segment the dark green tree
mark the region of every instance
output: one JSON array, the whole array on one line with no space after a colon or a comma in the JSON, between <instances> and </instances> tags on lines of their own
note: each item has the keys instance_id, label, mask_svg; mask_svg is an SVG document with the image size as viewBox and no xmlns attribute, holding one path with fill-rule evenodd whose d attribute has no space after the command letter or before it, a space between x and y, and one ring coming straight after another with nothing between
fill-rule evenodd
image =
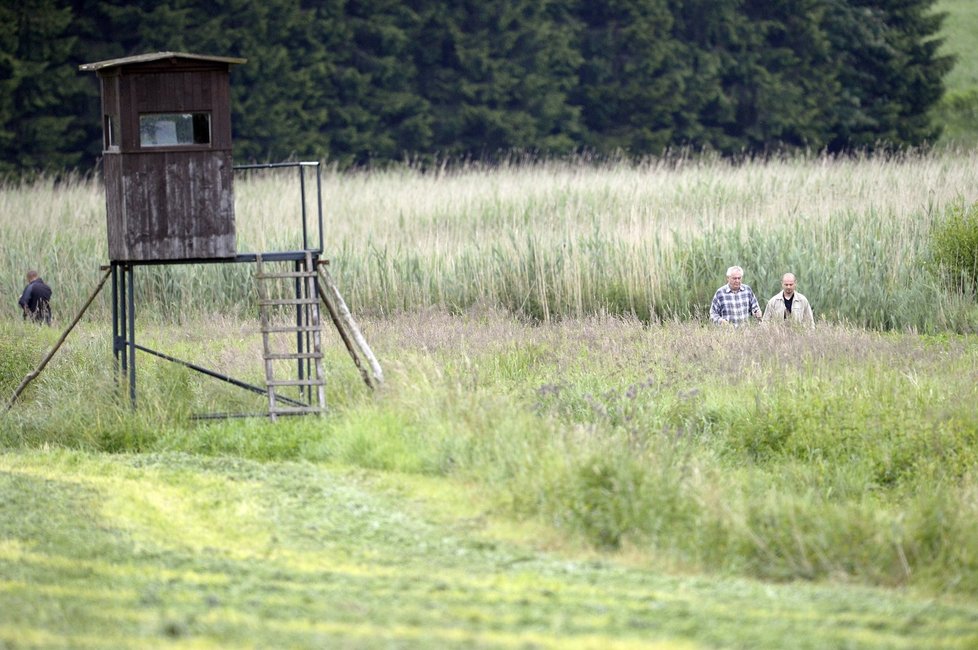
<instances>
[{"instance_id":1,"label":"dark green tree","mask_svg":"<svg viewBox=\"0 0 978 650\"><path fill-rule=\"evenodd\" d=\"M430 1L418 3L420 20L414 59L418 92L431 105L432 129L432 149L427 153L444 156L491 159L514 151L560 153L572 150L580 139L579 109L569 103L569 94L575 85L581 54L574 49L575 23L564 6L550 0L509 0L488 3L476 0L454 0L448 3Z\"/></svg>"},{"instance_id":2,"label":"dark green tree","mask_svg":"<svg viewBox=\"0 0 978 650\"><path fill-rule=\"evenodd\" d=\"M822 23L825 9L823 0L745 0L743 7L748 48L745 58L750 62L734 68L745 72L738 93L738 127L742 130L748 150L806 148L821 150L829 138L831 109L840 86L829 40Z\"/></svg>"},{"instance_id":3,"label":"dark green tree","mask_svg":"<svg viewBox=\"0 0 978 650\"><path fill-rule=\"evenodd\" d=\"M324 128L329 135L331 156L341 162L357 164L405 158L430 149L432 140L432 118L427 101L417 93L414 54L421 45L413 37L420 20L411 5L397 0L351 0L346 2L343 13L333 19L342 26L342 36L337 45L339 55L335 77L326 81L331 89L331 99L335 108Z\"/></svg>"},{"instance_id":4,"label":"dark green tree","mask_svg":"<svg viewBox=\"0 0 978 650\"><path fill-rule=\"evenodd\" d=\"M659 154L675 142L677 113L683 109L685 65L680 56L681 48L672 36L673 16L666 0L611 0L607 2L581 2L575 14L582 25L579 48L582 56L578 84L572 96L582 115L584 145L591 150L606 154L621 152L633 155Z\"/></svg>"},{"instance_id":5,"label":"dark green tree","mask_svg":"<svg viewBox=\"0 0 978 650\"><path fill-rule=\"evenodd\" d=\"M333 74L327 38L331 24L319 22L313 10L304 9L299 0L269 0L259 3L236 0L171 0L162 3L154 0L74 0L80 57L87 61L122 57L157 51L177 51L246 58L248 63L232 69L232 121L235 138L235 156L240 160L276 161L291 157L320 157L326 155L326 137L319 131L329 108L326 98L327 85ZM96 114L89 122L98 130L101 123ZM316 3L326 11L329 3Z\"/></svg>"},{"instance_id":6,"label":"dark green tree","mask_svg":"<svg viewBox=\"0 0 978 650\"><path fill-rule=\"evenodd\" d=\"M728 153L743 151L744 143L737 127L738 101L735 84L731 82L730 72L737 61L743 19L738 10L739 0L670 0L673 17L672 37L677 44L677 56L686 63L682 80L682 108L677 114L674 144L696 150L712 150Z\"/></svg>"},{"instance_id":7,"label":"dark green tree","mask_svg":"<svg viewBox=\"0 0 978 650\"><path fill-rule=\"evenodd\" d=\"M604 0L503 0L489 3L472 0L266 0L25 0L0 3L0 171L21 171L91 164L101 151L98 87L94 75L78 73L77 64L161 50L177 50L248 58L232 72L233 118L237 159L274 161L292 157L331 159L346 167L404 158L495 158L518 151L551 155L582 149L647 156L677 146L739 155L793 148L839 151L917 146L938 135L928 116L941 95L951 60L936 55L941 15L933 12L934 0Z\"/></svg>"},{"instance_id":8,"label":"dark green tree","mask_svg":"<svg viewBox=\"0 0 978 650\"><path fill-rule=\"evenodd\" d=\"M673 5L677 20L674 34L683 44L690 67L686 81L685 120L677 142L699 149L712 149L727 154L749 154L796 148L822 149L828 137L828 114L839 88L830 43L822 27L823 0L687 0Z\"/></svg>"},{"instance_id":9,"label":"dark green tree","mask_svg":"<svg viewBox=\"0 0 978 650\"><path fill-rule=\"evenodd\" d=\"M26 172L63 169L76 166L83 156L80 148L82 134L78 126L77 106L84 96L84 86L69 62L73 41L67 32L72 18L70 9L61 6L54 0L24 0L18 3L3 3L0 7L0 153L0 172Z\"/></svg>"},{"instance_id":10,"label":"dark green tree","mask_svg":"<svg viewBox=\"0 0 978 650\"><path fill-rule=\"evenodd\" d=\"M936 139L940 131L929 122L928 114L943 94L943 78L954 63L950 58L936 55L941 40L935 37L945 16L933 11L934 0L825 0L828 7L825 16L826 31L832 44L832 51L839 64L840 95L835 110L829 147L831 151L864 150L921 145Z\"/></svg>"},{"instance_id":11,"label":"dark green tree","mask_svg":"<svg viewBox=\"0 0 978 650\"><path fill-rule=\"evenodd\" d=\"M77 75L77 65L156 51L181 51L187 47L188 39L192 39L194 21L193 7L180 0L164 3L151 0L68 0L63 4L71 10L72 19L69 29L74 42L70 62ZM98 81L96 75L89 73L79 73L83 76L84 94L76 106L84 158L90 162L96 160L102 149L102 124Z\"/></svg>"},{"instance_id":12,"label":"dark green tree","mask_svg":"<svg viewBox=\"0 0 978 650\"><path fill-rule=\"evenodd\" d=\"M320 130L330 114L325 81L333 72L332 57L323 44L329 42L329 25L321 25L314 10L304 8L298 0L272 0L256 3L245 0L193 0L193 13L199 22L192 32L193 51L208 54L243 57L248 62L232 70L232 119L235 141L235 158L244 161L275 162L287 159L326 157L326 139Z\"/></svg>"}]
</instances>

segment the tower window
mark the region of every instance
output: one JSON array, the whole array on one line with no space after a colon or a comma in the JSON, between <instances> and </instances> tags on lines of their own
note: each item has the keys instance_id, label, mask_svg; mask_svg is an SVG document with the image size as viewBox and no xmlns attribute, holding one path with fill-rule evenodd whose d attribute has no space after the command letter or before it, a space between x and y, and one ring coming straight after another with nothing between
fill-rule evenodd
<instances>
[{"instance_id":1,"label":"tower window","mask_svg":"<svg viewBox=\"0 0 978 650\"><path fill-rule=\"evenodd\" d=\"M205 112L167 113L143 114L139 116L140 146L145 147L193 146L207 145L211 144L210 114Z\"/></svg>"},{"instance_id":2,"label":"tower window","mask_svg":"<svg viewBox=\"0 0 978 650\"><path fill-rule=\"evenodd\" d=\"M118 117L115 115L106 114L104 118L105 150L114 150L118 149L119 142L118 139Z\"/></svg>"}]
</instances>

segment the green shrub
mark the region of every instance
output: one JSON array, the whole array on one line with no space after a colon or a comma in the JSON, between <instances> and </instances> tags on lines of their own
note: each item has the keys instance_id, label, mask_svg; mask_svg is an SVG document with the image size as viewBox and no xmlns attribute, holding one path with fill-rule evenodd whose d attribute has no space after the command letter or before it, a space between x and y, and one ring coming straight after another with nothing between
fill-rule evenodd
<instances>
[{"instance_id":1,"label":"green shrub","mask_svg":"<svg viewBox=\"0 0 978 650\"><path fill-rule=\"evenodd\" d=\"M641 502L637 497L641 492L641 486L645 472L632 460L625 458L612 458L607 454L584 459L573 469L564 492L567 503L563 504L568 523L581 532L592 543L601 548L618 548L625 534L634 530L640 524L636 516L636 506Z\"/></svg>"},{"instance_id":2,"label":"green shrub","mask_svg":"<svg viewBox=\"0 0 978 650\"><path fill-rule=\"evenodd\" d=\"M968 206L960 205L949 208L944 220L935 225L932 232L931 246L934 262L939 272L951 289L972 296L978 293L978 203Z\"/></svg>"}]
</instances>

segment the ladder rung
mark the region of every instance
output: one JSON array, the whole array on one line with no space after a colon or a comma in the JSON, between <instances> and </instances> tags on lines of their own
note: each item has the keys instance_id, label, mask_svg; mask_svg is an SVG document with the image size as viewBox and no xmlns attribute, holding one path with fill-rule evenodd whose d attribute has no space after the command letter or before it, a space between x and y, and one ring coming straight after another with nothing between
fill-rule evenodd
<instances>
[{"instance_id":1,"label":"ladder rung","mask_svg":"<svg viewBox=\"0 0 978 650\"><path fill-rule=\"evenodd\" d=\"M272 327L262 328L262 333L291 333L310 332L321 331L321 326L309 325L311 326L290 326Z\"/></svg>"},{"instance_id":2,"label":"ladder rung","mask_svg":"<svg viewBox=\"0 0 978 650\"><path fill-rule=\"evenodd\" d=\"M312 288L305 282L318 278L318 269L313 267L311 254L307 250L305 269L297 264L294 271L265 272L261 253L256 255L257 266L256 275L261 321L261 331L263 340L267 390L269 401L269 417L273 420L279 416L325 413L324 392L325 382L322 376L322 354L318 333L314 338L313 345L308 352L284 353L271 353L269 334L279 333L283 334L321 332L322 328L319 322L318 296L303 298L297 286L297 297L282 299L269 299L265 281L294 279L297 285L302 281L304 287ZM272 361L287 361L292 360L315 360L317 378L275 380ZM276 391L290 386L301 387L318 387L319 405L279 406ZM305 306L311 307L306 313L312 317L304 322L298 317L298 324L272 325L268 322L271 307L294 307L298 308ZM300 336L297 348L302 348ZM281 396L282 401L290 402L285 397ZM301 364L298 373L302 374ZM317 309L310 309L314 304Z\"/></svg>"},{"instance_id":3,"label":"ladder rung","mask_svg":"<svg viewBox=\"0 0 978 650\"><path fill-rule=\"evenodd\" d=\"M260 280L267 279L275 279L298 278L309 278L316 277L317 273L316 272L302 271L292 271L294 272L266 273L256 274L255 278Z\"/></svg>"},{"instance_id":4,"label":"ladder rung","mask_svg":"<svg viewBox=\"0 0 978 650\"><path fill-rule=\"evenodd\" d=\"M269 411L269 412L277 415L305 413L322 413L326 409L313 406L305 407L278 407Z\"/></svg>"},{"instance_id":5,"label":"ladder rung","mask_svg":"<svg viewBox=\"0 0 978 650\"><path fill-rule=\"evenodd\" d=\"M259 300L259 305L263 306L300 305L309 305L318 304L318 299L313 299L293 299L271 300Z\"/></svg>"},{"instance_id":6,"label":"ladder rung","mask_svg":"<svg viewBox=\"0 0 978 650\"><path fill-rule=\"evenodd\" d=\"M267 360L287 360L310 359L322 359L322 352L306 352L304 353L283 353L267 354L263 357Z\"/></svg>"},{"instance_id":7,"label":"ladder rung","mask_svg":"<svg viewBox=\"0 0 978 650\"><path fill-rule=\"evenodd\" d=\"M316 386L325 385L324 380L314 379L297 379L293 380L267 380L267 386Z\"/></svg>"}]
</instances>

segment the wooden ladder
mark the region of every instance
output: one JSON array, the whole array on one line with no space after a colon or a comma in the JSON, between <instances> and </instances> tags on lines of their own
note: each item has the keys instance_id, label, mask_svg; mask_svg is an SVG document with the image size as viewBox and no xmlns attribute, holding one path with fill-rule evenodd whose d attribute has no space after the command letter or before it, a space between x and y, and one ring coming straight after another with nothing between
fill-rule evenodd
<instances>
[{"instance_id":1,"label":"wooden ladder","mask_svg":"<svg viewBox=\"0 0 978 650\"><path fill-rule=\"evenodd\" d=\"M304 262L298 261L294 271L276 272L266 272L261 254L256 255L257 270L256 274L266 380L269 403L269 418L274 421L278 415L321 413L325 411L325 383L322 360L322 343L319 300L317 293L317 273L311 253L307 250ZM269 298L268 284L290 279L295 285L294 298ZM305 392L307 405L279 405L279 392L297 386L300 392ZM284 352L273 348L273 334L296 334L296 351ZM275 377L275 365L276 361L296 361L296 376L280 379ZM296 315L295 324L283 325L273 317L276 311L293 309ZM315 390L319 405L313 405L312 394ZM295 400L289 399L289 404L296 404Z\"/></svg>"}]
</instances>

